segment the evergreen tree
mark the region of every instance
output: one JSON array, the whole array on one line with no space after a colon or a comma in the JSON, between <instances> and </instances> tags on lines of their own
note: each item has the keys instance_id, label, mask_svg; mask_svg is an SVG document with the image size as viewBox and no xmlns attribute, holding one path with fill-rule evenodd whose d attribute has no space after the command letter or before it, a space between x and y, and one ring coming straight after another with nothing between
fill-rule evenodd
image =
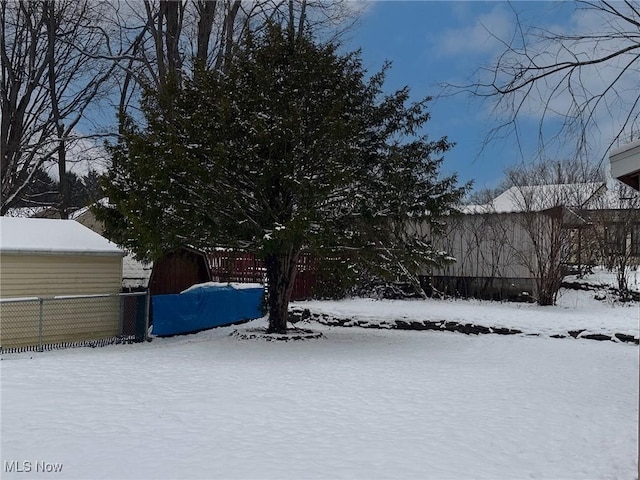
<instances>
[{"instance_id":1,"label":"evergreen tree","mask_svg":"<svg viewBox=\"0 0 640 480\"><path fill-rule=\"evenodd\" d=\"M409 232L407 222L427 220L437 227L437 218L459 201L466 188L456 186L456 177L438 178L442 155L453 146L445 137L432 142L417 133L429 118L426 99L410 105L408 88L384 96L382 89L386 68L368 80L358 53L341 54L334 43L317 43L309 33L294 36L277 26L269 26L260 37L248 36L225 74L203 72L176 88L167 89L161 96L148 93L143 104L147 125L142 129L127 121L123 141L112 148L113 163L103 187L115 208L100 210L111 238L145 258L153 258L184 243L205 249L221 245L255 251L265 260L268 283L269 332L286 332L287 310L299 255L303 248L321 253L338 250L357 252L356 259L387 273L409 272L420 264L445 262L445 254L432 251L429 240Z\"/></svg>"},{"instance_id":2,"label":"evergreen tree","mask_svg":"<svg viewBox=\"0 0 640 480\"><path fill-rule=\"evenodd\" d=\"M15 203L17 207L39 207L50 206L54 204L56 200L57 190L57 182L53 180L49 174L43 168L38 168L33 175L33 180L25 189L19 200Z\"/></svg>"},{"instance_id":3,"label":"evergreen tree","mask_svg":"<svg viewBox=\"0 0 640 480\"><path fill-rule=\"evenodd\" d=\"M74 172L68 171L66 173L67 186L69 193L69 202L68 207L73 210L74 210L87 205L89 201L83 180L81 177ZM60 195L59 197L60 201L59 208L61 210L62 201Z\"/></svg>"},{"instance_id":4,"label":"evergreen tree","mask_svg":"<svg viewBox=\"0 0 640 480\"><path fill-rule=\"evenodd\" d=\"M92 169L88 171L87 175L83 177L82 182L83 182L84 196L88 203L92 203L97 201L102 198L103 194L101 185L100 184L100 174Z\"/></svg>"}]
</instances>

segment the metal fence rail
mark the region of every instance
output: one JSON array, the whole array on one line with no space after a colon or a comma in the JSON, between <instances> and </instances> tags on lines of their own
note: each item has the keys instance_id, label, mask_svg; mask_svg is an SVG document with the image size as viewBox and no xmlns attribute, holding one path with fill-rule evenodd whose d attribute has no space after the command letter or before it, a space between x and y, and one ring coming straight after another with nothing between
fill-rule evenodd
<instances>
[{"instance_id":1,"label":"metal fence rail","mask_svg":"<svg viewBox=\"0 0 640 480\"><path fill-rule=\"evenodd\" d=\"M144 341L149 323L149 298L146 292L105 295L86 295L46 297L36 297L0 300L0 353L12 353L26 351L39 351L76 346L100 346L115 343Z\"/></svg>"}]
</instances>

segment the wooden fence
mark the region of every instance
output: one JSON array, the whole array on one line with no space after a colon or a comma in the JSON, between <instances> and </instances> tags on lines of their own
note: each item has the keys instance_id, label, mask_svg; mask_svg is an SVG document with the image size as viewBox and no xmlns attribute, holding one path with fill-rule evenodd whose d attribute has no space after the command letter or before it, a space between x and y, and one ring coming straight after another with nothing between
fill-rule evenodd
<instances>
[{"instance_id":1,"label":"wooden fence","mask_svg":"<svg viewBox=\"0 0 640 480\"><path fill-rule=\"evenodd\" d=\"M216 251L208 254L208 258L212 279L216 282L261 283L266 282L266 269L263 262L252 253L232 251ZM303 300L311 298L317 279L317 260L308 253L303 253L299 256L296 276L291 296L291 300Z\"/></svg>"}]
</instances>

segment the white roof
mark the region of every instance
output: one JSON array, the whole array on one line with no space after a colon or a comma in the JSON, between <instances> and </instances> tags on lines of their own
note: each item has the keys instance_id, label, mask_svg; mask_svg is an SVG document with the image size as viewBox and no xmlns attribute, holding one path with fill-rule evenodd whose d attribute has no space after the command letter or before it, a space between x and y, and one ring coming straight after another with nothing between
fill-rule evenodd
<instances>
[{"instance_id":1,"label":"white roof","mask_svg":"<svg viewBox=\"0 0 640 480\"><path fill-rule=\"evenodd\" d=\"M47 207L39 206L34 206L32 207L20 207L12 208L8 209L5 215L8 217L32 217L36 215L45 211Z\"/></svg>"},{"instance_id":2,"label":"white roof","mask_svg":"<svg viewBox=\"0 0 640 480\"><path fill-rule=\"evenodd\" d=\"M115 244L76 221L52 219L0 217L0 251L18 253L47 253L54 254L63 253L86 254L119 255L123 254L122 250Z\"/></svg>"},{"instance_id":3,"label":"white roof","mask_svg":"<svg viewBox=\"0 0 640 480\"><path fill-rule=\"evenodd\" d=\"M147 288L153 267L153 263L146 263L136 260L133 255L128 254L123 257L123 287L128 288Z\"/></svg>"},{"instance_id":4,"label":"white roof","mask_svg":"<svg viewBox=\"0 0 640 480\"><path fill-rule=\"evenodd\" d=\"M486 210L498 213L508 213L530 211L543 211L557 206L574 207L583 207L598 191L604 187L604 183L582 183L578 184L559 184L524 186L513 186L498 196L487 206Z\"/></svg>"},{"instance_id":5,"label":"white roof","mask_svg":"<svg viewBox=\"0 0 640 480\"><path fill-rule=\"evenodd\" d=\"M94 205L109 206L109 197L104 197L90 205L81 208L71 213L69 216L70 219L77 220L81 216L91 210Z\"/></svg>"}]
</instances>

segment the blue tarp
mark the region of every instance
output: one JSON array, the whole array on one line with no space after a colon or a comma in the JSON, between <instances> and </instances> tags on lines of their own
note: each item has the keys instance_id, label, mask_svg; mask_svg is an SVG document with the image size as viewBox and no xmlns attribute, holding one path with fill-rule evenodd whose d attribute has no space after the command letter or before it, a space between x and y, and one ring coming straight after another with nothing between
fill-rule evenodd
<instances>
[{"instance_id":1,"label":"blue tarp","mask_svg":"<svg viewBox=\"0 0 640 480\"><path fill-rule=\"evenodd\" d=\"M238 289L225 285L215 286L207 285L200 288L196 288L179 294L161 295L152 295L153 321L153 335L163 336L188 333L223 325L227 325L244 320L254 319L262 316L260 307L264 288L246 288Z\"/></svg>"}]
</instances>

